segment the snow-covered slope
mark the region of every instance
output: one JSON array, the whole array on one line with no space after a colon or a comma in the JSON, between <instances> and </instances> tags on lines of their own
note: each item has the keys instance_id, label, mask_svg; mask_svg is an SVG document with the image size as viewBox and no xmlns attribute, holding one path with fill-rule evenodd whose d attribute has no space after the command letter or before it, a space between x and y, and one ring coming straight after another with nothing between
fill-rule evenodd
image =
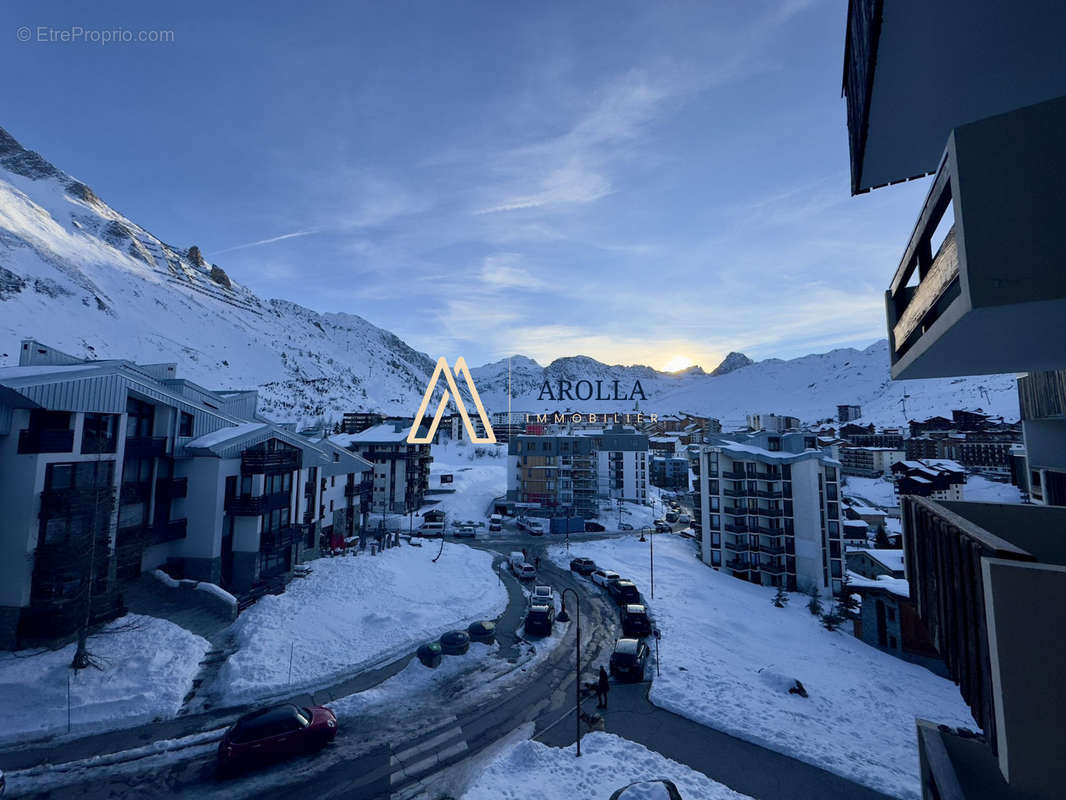
<instances>
[{"instance_id":1,"label":"snow-covered slope","mask_svg":"<svg viewBox=\"0 0 1066 800\"><path fill-rule=\"evenodd\" d=\"M343 411L366 409L409 415L416 409L435 361L355 314L321 314L284 300L264 300L200 257L198 249L169 246L101 201L88 186L67 175L0 129L0 364L17 363L19 339L36 338L78 356L178 363L180 375L214 388L260 388L262 413L279 420L309 421L319 417L337 419ZM605 393L615 380L627 397L638 380L647 399L638 403L644 411L706 413L728 421L742 421L747 412L787 412L809 421L832 416L838 403L861 403L867 420L888 424L904 422L901 397L905 394L909 417L948 413L954 407L980 407L1011 418L1019 416L1012 376L889 383L887 344L882 341L862 351L848 349L786 361L772 359L752 364L742 354L731 354L711 376L696 366L678 373L660 373L647 366L610 366L583 355L559 359L546 367L520 355L510 359L513 410L627 410L634 402L538 399L544 382L599 380ZM508 363L504 360L473 369L476 385L490 411L507 409Z\"/></svg>"}]
</instances>

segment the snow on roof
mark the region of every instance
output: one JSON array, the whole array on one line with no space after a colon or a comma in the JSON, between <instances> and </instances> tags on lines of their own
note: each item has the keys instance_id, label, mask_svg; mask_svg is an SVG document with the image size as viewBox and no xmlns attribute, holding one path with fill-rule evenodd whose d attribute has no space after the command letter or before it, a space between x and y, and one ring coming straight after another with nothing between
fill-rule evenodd
<instances>
[{"instance_id":1,"label":"snow on roof","mask_svg":"<svg viewBox=\"0 0 1066 800\"><path fill-rule=\"evenodd\" d=\"M222 428L218 430L201 436L187 443L185 448L209 448L230 440L241 437L269 426L265 423L257 422L249 422Z\"/></svg>"},{"instance_id":2,"label":"snow on roof","mask_svg":"<svg viewBox=\"0 0 1066 800\"><path fill-rule=\"evenodd\" d=\"M638 640L634 639L625 638L617 640L615 652L625 654L635 654L637 650Z\"/></svg>"},{"instance_id":3,"label":"snow on roof","mask_svg":"<svg viewBox=\"0 0 1066 800\"><path fill-rule=\"evenodd\" d=\"M904 551L901 549L869 549L865 551L885 566L895 571L899 571L904 569Z\"/></svg>"},{"instance_id":4,"label":"snow on roof","mask_svg":"<svg viewBox=\"0 0 1066 800\"><path fill-rule=\"evenodd\" d=\"M902 521L897 518L892 518L890 517L885 519L884 526L887 532L897 534L902 534Z\"/></svg>"},{"instance_id":5,"label":"snow on roof","mask_svg":"<svg viewBox=\"0 0 1066 800\"><path fill-rule=\"evenodd\" d=\"M965 472L965 468L955 460L947 459L925 459L924 462L928 467L945 470L961 472Z\"/></svg>"},{"instance_id":6,"label":"snow on roof","mask_svg":"<svg viewBox=\"0 0 1066 800\"><path fill-rule=\"evenodd\" d=\"M850 508L856 513L860 515L877 515L884 516L887 514L883 510L863 505L854 505Z\"/></svg>"},{"instance_id":7,"label":"snow on roof","mask_svg":"<svg viewBox=\"0 0 1066 800\"><path fill-rule=\"evenodd\" d=\"M870 579L848 570L848 576L850 588L865 588L884 589L899 597L909 599L910 595L908 580L900 578L893 578L889 576L879 576L875 579Z\"/></svg>"},{"instance_id":8,"label":"snow on roof","mask_svg":"<svg viewBox=\"0 0 1066 800\"><path fill-rule=\"evenodd\" d=\"M852 520L848 519L843 521L843 526L860 527L866 530L868 526L866 522L862 520Z\"/></svg>"},{"instance_id":9,"label":"snow on roof","mask_svg":"<svg viewBox=\"0 0 1066 800\"><path fill-rule=\"evenodd\" d=\"M388 423L373 426L361 432L353 434L340 434L330 437L331 441L343 447L347 447L350 443L366 443L406 441L409 432L409 428ZM397 426L401 430L396 430Z\"/></svg>"},{"instance_id":10,"label":"snow on roof","mask_svg":"<svg viewBox=\"0 0 1066 800\"><path fill-rule=\"evenodd\" d=\"M913 481L927 484L932 482L927 479L917 475L913 475L908 478Z\"/></svg>"}]
</instances>

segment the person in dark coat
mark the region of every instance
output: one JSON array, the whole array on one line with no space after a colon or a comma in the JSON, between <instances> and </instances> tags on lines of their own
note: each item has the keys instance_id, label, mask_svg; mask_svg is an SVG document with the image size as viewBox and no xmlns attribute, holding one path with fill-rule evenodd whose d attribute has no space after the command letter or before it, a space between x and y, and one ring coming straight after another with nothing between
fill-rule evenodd
<instances>
[{"instance_id":1,"label":"person in dark coat","mask_svg":"<svg viewBox=\"0 0 1066 800\"><path fill-rule=\"evenodd\" d=\"M540 563L540 559L539 556L534 558L534 563L535 569L539 570Z\"/></svg>"},{"instance_id":2,"label":"person in dark coat","mask_svg":"<svg viewBox=\"0 0 1066 800\"><path fill-rule=\"evenodd\" d=\"M607 709L607 698L609 690L609 679L606 670L601 666L599 670L599 676L597 684L597 690L598 708Z\"/></svg>"}]
</instances>

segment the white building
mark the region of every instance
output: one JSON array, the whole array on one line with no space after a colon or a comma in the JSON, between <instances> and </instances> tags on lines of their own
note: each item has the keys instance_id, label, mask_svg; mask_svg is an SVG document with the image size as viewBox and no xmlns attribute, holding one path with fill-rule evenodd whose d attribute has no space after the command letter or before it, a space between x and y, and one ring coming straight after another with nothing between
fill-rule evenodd
<instances>
[{"instance_id":1,"label":"white building","mask_svg":"<svg viewBox=\"0 0 1066 800\"><path fill-rule=\"evenodd\" d=\"M843 552L838 463L816 449L799 452L771 451L753 445L723 441L700 448L698 460L698 492L701 527L701 559L708 565L752 582L803 591L815 587L823 593L838 593L843 572Z\"/></svg>"},{"instance_id":2,"label":"white building","mask_svg":"<svg viewBox=\"0 0 1066 800\"><path fill-rule=\"evenodd\" d=\"M748 414L746 418L748 430L753 431L783 432L787 430L798 429L801 425L801 421L796 417L771 413Z\"/></svg>"},{"instance_id":3,"label":"white building","mask_svg":"<svg viewBox=\"0 0 1066 800\"><path fill-rule=\"evenodd\" d=\"M317 552L319 537L332 524L308 506L307 477L322 475L343 483L348 518L354 522L369 464L354 455L319 446L255 415L256 392L214 392L176 377L175 364L138 365L125 360L83 361L29 339L22 344L19 366L0 368L0 506L5 510L0 535L0 647L69 634L81 623L91 599L90 617L97 622L122 614L121 585L158 566L244 594L268 579L281 581L306 551Z\"/></svg>"},{"instance_id":4,"label":"white building","mask_svg":"<svg viewBox=\"0 0 1066 800\"><path fill-rule=\"evenodd\" d=\"M395 513L403 514L416 511L422 506L432 460L430 444L407 444L407 437L410 431L411 421L384 423L355 434L340 434L330 438L333 443L354 452L373 464L373 491L371 501L371 511L378 514Z\"/></svg>"}]
</instances>

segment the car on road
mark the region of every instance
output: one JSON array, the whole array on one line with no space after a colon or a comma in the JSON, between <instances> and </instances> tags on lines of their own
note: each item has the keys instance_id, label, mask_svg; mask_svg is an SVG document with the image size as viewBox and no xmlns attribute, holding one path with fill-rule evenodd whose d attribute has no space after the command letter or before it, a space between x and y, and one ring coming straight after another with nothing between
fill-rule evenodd
<instances>
[{"instance_id":1,"label":"car on road","mask_svg":"<svg viewBox=\"0 0 1066 800\"><path fill-rule=\"evenodd\" d=\"M502 529L502 524L503 520L501 514L492 514L489 519L489 532L500 532Z\"/></svg>"},{"instance_id":2,"label":"car on road","mask_svg":"<svg viewBox=\"0 0 1066 800\"><path fill-rule=\"evenodd\" d=\"M635 603L622 605L620 613L620 618L623 635L629 638L641 638L651 635L652 631L651 621L648 615L646 605Z\"/></svg>"},{"instance_id":3,"label":"car on road","mask_svg":"<svg viewBox=\"0 0 1066 800\"><path fill-rule=\"evenodd\" d=\"M684 524L689 524L692 520L690 515L685 513L678 514L678 522Z\"/></svg>"},{"instance_id":4,"label":"car on road","mask_svg":"<svg viewBox=\"0 0 1066 800\"><path fill-rule=\"evenodd\" d=\"M242 716L225 733L218 747L218 768L224 775L239 769L322 748L334 739L338 731L337 716L326 706L301 707L291 703L264 708Z\"/></svg>"},{"instance_id":5,"label":"car on road","mask_svg":"<svg viewBox=\"0 0 1066 800\"><path fill-rule=\"evenodd\" d=\"M668 524L664 522L656 523L655 527L656 533L668 533L672 531L672 527Z\"/></svg>"},{"instance_id":6,"label":"car on road","mask_svg":"<svg viewBox=\"0 0 1066 800\"><path fill-rule=\"evenodd\" d=\"M463 525L458 528L454 534L455 538L476 538L476 533L474 527L469 525Z\"/></svg>"},{"instance_id":7,"label":"car on road","mask_svg":"<svg viewBox=\"0 0 1066 800\"><path fill-rule=\"evenodd\" d=\"M544 520L532 518L524 517L518 519L517 524L519 528L527 531L530 535L537 536L543 535L546 530L546 524Z\"/></svg>"},{"instance_id":8,"label":"car on road","mask_svg":"<svg viewBox=\"0 0 1066 800\"><path fill-rule=\"evenodd\" d=\"M666 524L665 520L661 518L658 518L653 521L653 525L656 526L662 525Z\"/></svg>"},{"instance_id":9,"label":"car on road","mask_svg":"<svg viewBox=\"0 0 1066 800\"><path fill-rule=\"evenodd\" d=\"M525 563L525 555L519 551L514 551L510 553L508 562L511 569L515 571L518 566Z\"/></svg>"},{"instance_id":10,"label":"car on road","mask_svg":"<svg viewBox=\"0 0 1066 800\"><path fill-rule=\"evenodd\" d=\"M534 586L530 599L530 604L550 604L554 605L554 591L550 585L538 584Z\"/></svg>"},{"instance_id":11,"label":"car on road","mask_svg":"<svg viewBox=\"0 0 1066 800\"><path fill-rule=\"evenodd\" d=\"M678 515L675 511L670 511L665 514L665 521L672 524L678 522Z\"/></svg>"},{"instance_id":12,"label":"car on road","mask_svg":"<svg viewBox=\"0 0 1066 800\"><path fill-rule=\"evenodd\" d=\"M536 577L536 570L534 566L527 563L523 563L514 570L516 577L520 580L534 580Z\"/></svg>"},{"instance_id":13,"label":"car on road","mask_svg":"<svg viewBox=\"0 0 1066 800\"><path fill-rule=\"evenodd\" d=\"M632 524L623 522L618 524L618 530L625 531L630 531L634 530L634 526Z\"/></svg>"},{"instance_id":14,"label":"car on road","mask_svg":"<svg viewBox=\"0 0 1066 800\"><path fill-rule=\"evenodd\" d=\"M605 587L612 581L619 580L620 578L619 574L615 572L598 568L590 572L590 577L595 584Z\"/></svg>"},{"instance_id":15,"label":"car on road","mask_svg":"<svg viewBox=\"0 0 1066 800\"><path fill-rule=\"evenodd\" d=\"M571 560L570 565L570 570L581 575L587 576L597 569L595 562L591 558L579 557Z\"/></svg>"},{"instance_id":16,"label":"car on road","mask_svg":"<svg viewBox=\"0 0 1066 800\"><path fill-rule=\"evenodd\" d=\"M633 638L622 638L617 641L609 663L609 671L616 680L638 682L644 679L645 668L650 652L648 646L641 640Z\"/></svg>"},{"instance_id":17,"label":"car on road","mask_svg":"<svg viewBox=\"0 0 1066 800\"><path fill-rule=\"evenodd\" d=\"M617 605L624 605L634 603L639 603L641 599L639 591L635 584L631 581L627 580L616 580L608 583L607 588L609 596L614 600Z\"/></svg>"},{"instance_id":18,"label":"car on road","mask_svg":"<svg viewBox=\"0 0 1066 800\"><path fill-rule=\"evenodd\" d=\"M596 522L590 521L586 521L584 527L586 532L603 532L607 529L601 524Z\"/></svg>"},{"instance_id":19,"label":"car on road","mask_svg":"<svg viewBox=\"0 0 1066 800\"><path fill-rule=\"evenodd\" d=\"M469 649L471 638L469 632L462 630L454 630L446 633L440 637L440 645L444 654L449 655L461 655L466 653Z\"/></svg>"},{"instance_id":20,"label":"car on road","mask_svg":"<svg viewBox=\"0 0 1066 800\"><path fill-rule=\"evenodd\" d=\"M555 616L554 604L537 603L530 607L525 618L524 625L525 632L529 634L545 636L551 635Z\"/></svg>"}]
</instances>

